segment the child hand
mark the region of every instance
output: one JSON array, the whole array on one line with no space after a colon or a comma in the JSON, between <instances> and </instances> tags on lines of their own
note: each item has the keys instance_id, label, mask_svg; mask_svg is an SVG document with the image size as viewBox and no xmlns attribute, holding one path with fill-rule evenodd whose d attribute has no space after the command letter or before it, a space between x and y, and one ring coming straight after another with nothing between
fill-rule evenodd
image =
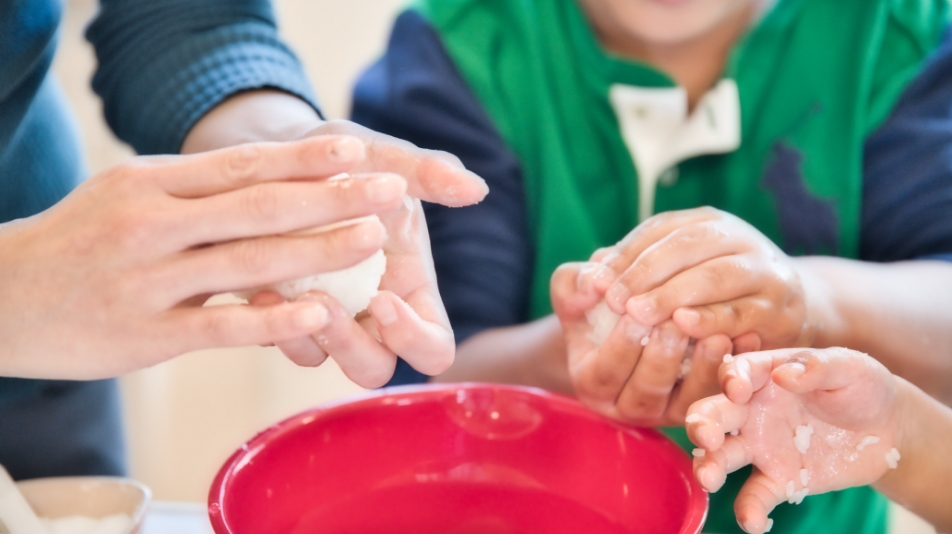
<instances>
[{"instance_id":1,"label":"child hand","mask_svg":"<svg viewBox=\"0 0 952 534\"><path fill-rule=\"evenodd\" d=\"M708 491L715 492L724 484L727 474L750 464L754 466L753 472L740 491L734 507L738 522L745 531L758 534L768 531L773 523L767 516L782 501L799 502L808 494L816 494L873 483L898 464L901 414L897 381L883 365L869 356L845 349L835 348L823 350L789 349L741 355L724 364L720 370L721 385L725 393L696 402L688 409L687 428L689 438L701 448L695 452L694 470L696 478Z\"/></svg>"},{"instance_id":2,"label":"child hand","mask_svg":"<svg viewBox=\"0 0 952 534\"><path fill-rule=\"evenodd\" d=\"M808 322L805 291L793 261L763 234L739 218L715 209L707 207L660 214L645 221L621 241L602 261L618 279L600 281L596 289L605 293L607 303L615 313L627 313L641 324L655 326L671 318L687 336L700 339L723 333L734 340L738 353L759 349L760 342L766 349L811 345L814 333Z\"/></svg>"},{"instance_id":3,"label":"child hand","mask_svg":"<svg viewBox=\"0 0 952 534\"><path fill-rule=\"evenodd\" d=\"M591 279L603 266L597 263L574 263L561 266L553 276L551 290L553 305L564 332L570 378L580 400L593 409L610 417L646 426L682 425L688 406L695 401L718 392L717 371L725 354L732 352L731 340L722 334L702 339L692 346L688 337L670 320L654 328L640 324L627 315L620 316L608 310L602 300L602 295L593 289Z\"/></svg>"}]
</instances>

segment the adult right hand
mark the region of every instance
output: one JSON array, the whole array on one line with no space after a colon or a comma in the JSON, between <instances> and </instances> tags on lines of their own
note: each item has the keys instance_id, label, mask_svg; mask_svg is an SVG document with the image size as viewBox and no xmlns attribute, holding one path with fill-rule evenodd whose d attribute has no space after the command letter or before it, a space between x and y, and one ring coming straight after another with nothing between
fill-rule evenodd
<instances>
[{"instance_id":1,"label":"adult right hand","mask_svg":"<svg viewBox=\"0 0 952 534\"><path fill-rule=\"evenodd\" d=\"M281 235L400 207L408 185L402 177L387 173L355 174L344 180L328 182L322 179L359 168L367 153L363 142L353 136L328 135L287 143L256 143L188 156L141 157L92 177L54 207L38 215L0 226L0 375L33 378L90 379L110 377L156 364L185 352L206 348L275 343L308 335L329 323L329 312L322 302L306 301L260 306L232 305L201 307L210 295L254 287L354 265L380 249L386 238L385 228L375 220L316 235Z\"/></svg>"}]
</instances>

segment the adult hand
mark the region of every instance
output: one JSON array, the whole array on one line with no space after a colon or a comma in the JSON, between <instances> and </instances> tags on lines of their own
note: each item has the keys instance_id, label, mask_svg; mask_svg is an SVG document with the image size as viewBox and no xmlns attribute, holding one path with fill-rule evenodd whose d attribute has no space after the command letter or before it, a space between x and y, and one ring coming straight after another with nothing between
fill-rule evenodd
<instances>
[{"instance_id":1,"label":"adult hand","mask_svg":"<svg viewBox=\"0 0 952 534\"><path fill-rule=\"evenodd\" d=\"M420 149L412 144L368 129L347 121L320 121L304 103L288 95L266 92L237 97L219 107L199 124L186 142L186 150L204 149L216 143L243 141L252 138L304 138L343 134L361 139L366 147L366 157L351 172L368 173L384 172L398 174L406 179L408 196L413 197L412 208L402 203L392 211L378 213L388 233L383 249L387 257L387 270L381 281L380 292L372 301L367 314L352 318L328 295L315 292L302 296L297 300L321 302L329 308L331 320L328 325L305 336L276 344L291 359L300 365L319 366L329 355L337 361L346 375L360 385L369 388L384 385L392 375L398 353L419 371L432 375L439 374L452 364L455 352L455 340L438 291L425 221L419 200L455 207L476 204L489 192L484 181L464 168L457 157L443 152ZM252 304L271 306L283 301L282 297L272 292L264 292L251 299ZM260 123L263 116L270 128L248 134L248 128ZM277 113L277 123L286 122L289 126L279 130L272 129ZM230 137L234 131L245 132L239 138Z\"/></svg>"},{"instance_id":2,"label":"adult hand","mask_svg":"<svg viewBox=\"0 0 952 534\"><path fill-rule=\"evenodd\" d=\"M384 174L361 174L358 168L366 159L365 145L354 137L329 135L288 143L259 143L197 155L137 158L91 178L53 208L36 216L0 226L0 366L0 375L41 378L92 379L113 376L152 365L190 350L286 341L317 331L331 320L326 305L308 301L257 307L239 306L200 307L209 295L243 289L350 266L379 250L387 236L381 223L368 222L317 235L282 236L291 232L401 207L407 186L402 177ZM347 184L319 180L344 172L357 173Z\"/></svg>"},{"instance_id":3,"label":"adult hand","mask_svg":"<svg viewBox=\"0 0 952 534\"><path fill-rule=\"evenodd\" d=\"M897 466L900 456L905 396L900 382L880 363L866 355L844 349L821 350L790 349L742 355L721 367L720 374L724 394L699 401L690 407L687 428L689 438L702 449L695 453L694 469L696 478L709 492L717 491L724 484L727 474L751 464L755 467L735 500L735 513L739 524L746 532L759 534L769 530L772 522L767 517L771 510L783 501L799 502L808 494L816 494L873 483Z\"/></svg>"},{"instance_id":4,"label":"adult hand","mask_svg":"<svg viewBox=\"0 0 952 534\"><path fill-rule=\"evenodd\" d=\"M725 355L732 352L731 339L724 335L711 335L691 345L690 340L673 321L668 320L655 327L642 324L628 315L618 315L604 307L603 294L595 289L606 272L602 263L594 262L562 265L552 278L551 294L555 312L561 323L565 338L570 378L578 398L591 408L610 417L645 426L661 426L682 425L689 405L694 401L718 393L717 371ZM607 334L595 335L598 328L592 322L618 320ZM604 254L598 253L593 259L597 260Z\"/></svg>"}]
</instances>

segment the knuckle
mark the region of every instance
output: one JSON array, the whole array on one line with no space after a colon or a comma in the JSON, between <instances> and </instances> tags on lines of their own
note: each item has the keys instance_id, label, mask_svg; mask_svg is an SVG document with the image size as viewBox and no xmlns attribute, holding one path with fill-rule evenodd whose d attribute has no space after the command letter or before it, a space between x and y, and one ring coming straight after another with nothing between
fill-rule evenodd
<instances>
[{"instance_id":1,"label":"knuckle","mask_svg":"<svg viewBox=\"0 0 952 534\"><path fill-rule=\"evenodd\" d=\"M261 239L253 239L251 240L245 240L235 244L232 250L232 262L243 272L254 275L266 272L271 262L271 256L269 248L266 241Z\"/></svg>"},{"instance_id":2,"label":"knuckle","mask_svg":"<svg viewBox=\"0 0 952 534\"><path fill-rule=\"evenodd\" d=\"M233 336L236 329L236 323L230 315L225 313L210 313L201 324L204 336L212 343L218 345L224 345Z\"/></svg>"},{"instance_id":3,"label":"knuckle","mask_svg":"<svg viewBox=\"0 0 952 534\"><path fill-rule=\"evenodd\" d=\"M226 181L232 184L239 185L246 183L251 180L256 176L261 163L262 155L261 147L256 144L244 144L227 150L222 163L222 175Z\"/></svg>"},{"instance_id":4,"label":"knuckle","mask_svg":"<svg viewBox=\"0 0 952 534\"><path fill-rule=\"evenodd\" d=\"M280 206L280 202L277 192L273 187L263 186L257 186L246 189L241 196L241 201L242 211L246 216L255 221L264 222L272 222L279 218L281 213Z\"/></svg>"}]
</instances>

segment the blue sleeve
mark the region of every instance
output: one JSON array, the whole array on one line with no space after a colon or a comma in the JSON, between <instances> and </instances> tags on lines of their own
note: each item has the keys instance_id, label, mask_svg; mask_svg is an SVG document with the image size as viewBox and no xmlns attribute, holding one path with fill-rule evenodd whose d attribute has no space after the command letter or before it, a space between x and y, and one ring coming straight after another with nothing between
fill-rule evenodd
<instances>
[{"instance_id":1,"label":"blue sleeve","mask_svg":"<svg viewBox=\"0 0 952 534\"><path fill-rule=\"evenodd\" d=\"M102 0L99 12L85 35L94 46L99 63L92 86L103 100L106 120L117 136L143 154L177 153L191 127L214 106L235 92L268 87L294 94L316 106L312 90L299 62L293 53L278 37L274 16L269 0Z\"/></svg>"},{"instance_id":2,"label":"blue sleeve","mask_svg":"<svg viewBox=\"0 0 952 534\"><path fill-rule=\"evenodd\" d=\"M952 32L947 32L943 44L936 50L919 75L908 88L887 122L869 137L865 146L863 205L861 233L860 258L867 261L888 262L915 259L941 259L952 262Z\"/></svg>"},{"instance_id":3,"label":"blue sleeve","mask_svg":"<svg viewBox=\"0 0 952 534\"><path fill-rule=\"evenodd\" d=\"M457 155L467 167L487 181L491 192L481 204L464 208L449 208L428 203L425 207L439 287L458 343L485 329L522 323L527 320L532 258L528 237L522 176L519 162L498 133L484 110L457 71L434 30L419 14L409 11L397 18L386 54L359 79L354 93L353 120L375 130L408 140L423 148L443 150ZM420 381L423 377L401 363L391 384Z\"/></svg>"}]
</instances>

